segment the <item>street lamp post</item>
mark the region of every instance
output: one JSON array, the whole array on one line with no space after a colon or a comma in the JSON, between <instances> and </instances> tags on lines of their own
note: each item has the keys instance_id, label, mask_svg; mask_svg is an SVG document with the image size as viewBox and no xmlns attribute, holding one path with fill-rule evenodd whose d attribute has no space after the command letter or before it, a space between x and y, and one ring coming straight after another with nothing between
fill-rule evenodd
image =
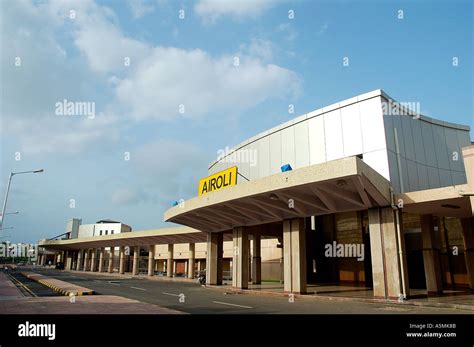
<instances>
[{"instance_id":1,"label":"street lamp post","mask_svg":"<svg viewBox=\"0 0 474 347\"><path fill-rule=\"evenodd\" d=\"M8 183L6 192L3 205L1 217L0 222L0 228L2 227L4 219L7 201L12 179L14 175L30 173L41 173L45 170L42 169L38 169L40 170L25 171L21 172L12 172L10 173Z\"/></svg>"}]
</instances>

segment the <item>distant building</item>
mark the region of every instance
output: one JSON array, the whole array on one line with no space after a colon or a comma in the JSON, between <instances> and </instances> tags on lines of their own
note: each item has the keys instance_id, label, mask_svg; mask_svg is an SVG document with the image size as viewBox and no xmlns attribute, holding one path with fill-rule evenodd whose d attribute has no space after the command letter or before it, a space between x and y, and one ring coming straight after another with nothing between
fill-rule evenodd
<instances>
[{"instance_id":1,"label":"distant building","mask_svg":"<svg viewBox=\"0 0 474 347\"><path fill-rule=\"evenodd\" d=\"M120 222L107 219L100 220L93 224L82 224L82 219L73 218L72 220L68 221L66 229L67 238L71 239L98 236L109 235L127 232L131 232L132 228L128 225Z\"/></svg>"}]
</instances>

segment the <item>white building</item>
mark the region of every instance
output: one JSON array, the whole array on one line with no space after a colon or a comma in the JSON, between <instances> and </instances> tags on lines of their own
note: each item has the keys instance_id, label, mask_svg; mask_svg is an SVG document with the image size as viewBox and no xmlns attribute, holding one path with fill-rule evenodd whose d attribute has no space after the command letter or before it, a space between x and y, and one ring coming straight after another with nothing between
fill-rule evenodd
<instances>
[{"instance_id":1,"label":"white building","mask_svg":"<svg viewBox=\"0 0 474 347\"><path fill-rule=\"evenodd\" d=\"M72 220L68 221L66 231L69 239L89 237L115 234L127 232L131 232L132 228L128 225L117 221L107 220L102 220L98 221L94 224L81 224L82 220L81 219L73 218Z\"/></svg>"}]
</instances>

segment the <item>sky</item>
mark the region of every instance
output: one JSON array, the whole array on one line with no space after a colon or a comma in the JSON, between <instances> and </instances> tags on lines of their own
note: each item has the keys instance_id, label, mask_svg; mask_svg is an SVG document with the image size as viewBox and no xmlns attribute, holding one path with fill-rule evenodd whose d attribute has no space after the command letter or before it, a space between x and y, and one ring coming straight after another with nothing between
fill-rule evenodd
<instances>
[{"instance_id":1,"label":"sky","mask_svg":"<svg viewBox=\"0 0 474 347\"><path fill-rule=\"evenodd\" d=\"M135 231L170 226L163 221L163 214L176 200L196 197L199 179L207 175L208 164L217 157L218 151L235 145L260 132L308 112L375 89L382 89L399 102L420 102L422 113L433 118L473 126L473 1L173 1L160 0L100 1L26 1L0 0L1 23L0 50L0 198L4 196L10 172L44 169L44 173L17 175L13 177L6 213L20 211L15 215L6 215L3 228L0 241L31 242L65 233L67 220L80 217L85 224L108 218L130 224ZM86 109L60 110L64 100L73 104L88 103ZM295 113L288 113L290 103Z\"/></svg>"}]
</instances>

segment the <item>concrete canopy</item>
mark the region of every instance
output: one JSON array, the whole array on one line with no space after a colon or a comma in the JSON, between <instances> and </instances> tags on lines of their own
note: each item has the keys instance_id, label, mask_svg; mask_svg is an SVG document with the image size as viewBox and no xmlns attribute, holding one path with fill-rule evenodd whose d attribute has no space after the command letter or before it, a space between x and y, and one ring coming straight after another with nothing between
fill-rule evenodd
<instances>
[{"instance_id":1,"label":"concrete canopy","mask_svg":"<svg viewBox=\"0 0 474 347\"><path fill-rule=\"evenodd\" d=\"M381 175L357 157L350 157L276 174L252 181L241 183L235 186L193 198L166 211L164 217L165 221L181 224L207 232L217 232L229 230L235 227L256 225L280 221L291 218L304 217L348 211L364 210L373 207L390 205L390 183Z\"/></svg>"},{"instance_id":2,"label":"concrete canopy","mask_svg":"<svg viewBox=\"0 0 474 347\"><path fill-rule=\"evenodd\" d=\"M450 217L469 218L474 215L472 204L473 197L464 194L469 191L468 184L446 187L398 194L395 198L397 203L401 200L403 203L403 211L405 212L417 214L431 214L439 216Z\"/></svg>"},{"instance_id":3,"label":"concrete canopy","mask_svg":"<svg viewBox=\"0 0 474 347\"><path fill-rule=\"evenodd\" d=\"M173 227L154 230L148 230L115 234L63 240L43 240L39 242L39 247L45 247L50 250L72 250L93 248L127 246L140 246L164 244L191 243L207 241L207 234L200 231L186 227Z\"/></svg>"}]
</instances>

